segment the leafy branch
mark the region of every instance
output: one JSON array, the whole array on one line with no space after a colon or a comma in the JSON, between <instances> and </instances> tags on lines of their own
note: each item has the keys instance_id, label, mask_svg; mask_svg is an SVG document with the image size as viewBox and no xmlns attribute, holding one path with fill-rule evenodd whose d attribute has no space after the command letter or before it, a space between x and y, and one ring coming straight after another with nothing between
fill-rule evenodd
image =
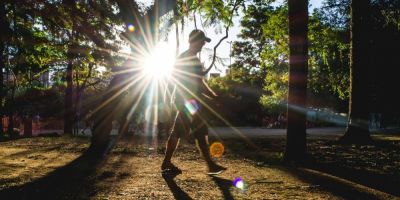
<instances>
[{"instance_id":1,"label":"leafy branch","mask_svg":"<svg viewBox=\"0 0 400 200\"><path fill-rule=\"evenodd\" d=\"M224 40L228 38L229 34L228 34L230 26L232 25L232 21L234 13L237 9L240 4L241 4L242 0L236 0L233 5L232 10L231 9L229 20L227 25L225 28L225 37L224 35L214 47L213 50L213 56L212 61L209 66L204 72L204 74L206 74L211 70L215 63L216 59L216 53L217 49Z\"/></svg>"}]
</instances>

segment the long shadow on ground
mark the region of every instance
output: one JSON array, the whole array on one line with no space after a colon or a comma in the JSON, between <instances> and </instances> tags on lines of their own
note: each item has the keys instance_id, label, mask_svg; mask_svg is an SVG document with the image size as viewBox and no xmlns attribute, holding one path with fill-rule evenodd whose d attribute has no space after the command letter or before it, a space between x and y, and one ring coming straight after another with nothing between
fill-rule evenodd
<instances>
[{"instance_id":1,"label":"long shadow on ground","mask_svg":"<svg viewBox=\"0 0 400 200\"><path fill-rule=\"evenodd\" d=\"M212 180L215 182L222 193L224 197L225 200L232 200L234 199L230 191L230 188L233 186L232 181L225 179L224 179L214 176L213 175Z\"/></svg>"},{"instance_id":2,"label":"long shadow on ground","mask_svg":"<svg viewBox=\"0 0 400 200\"><path fill-rule=\"evenodd\" d=\"M371 190L362 186L353 183L339 177L332 176L328 174L322 173L319 171L310 170L302 168L285 167L281 167L277 168L288 173L303 180L304 181L316 186L318 186L331 193L341 197L345 199L358 199L362 200L371 199L391 199L395 197L375 190Z\"/></svg>"},{"instance_id":3,"label":"long shadow on ground","mask_svg":"<svg viewBox=\"0 0 400 200\"><path fill-rule=\"evenodd\" d=\"M40 137L60 137L60 135L56 133L44 133L39 135L33 136L27 136L23 135L13 136L0 136L0 143L4 142L20 140L21 139L31 138Z\"/></svg>"},{"instance_id":4,"label":"long shadow on ground","mask_svg":"<svg viewBox=\"0 0 400 200\"><path fill-rule=\"evenodd\" d=\"M191 200L194 198L192 198L183 190L178 186L174 179L177 175L178 174L163 174L162 176L167 184L173 195L175 199L182 200ZM232 200L234 199L230 191L231 186L232 188L232 183L230 180L224 179L214 176L210 177L216 184L223 195L224 199L227 200Z\"/></svg>"},{"instance_id":5,"label":"long shadow on ground","mask_svg":"<svg viewBox=\"0 0 400 200\"><path fill-rule=\"evenodd\" d=\"M347 166L343 163L345 158L341 158L333 148L332 152L323 152L327 150L321 149L321 143L312 143L316 141L308 141L308 145L314 145L314 151L321 155L318 157L312 157L308 162L304 163L300 166L287 167L280 161L282 158L280 152L284 152L285 139L272 138L260 138L252 141L256 145L249 145L244 140L234 139L224 140L225 146L234 157L244 157L260 164L260 166L267 165L282 170L307 182L319 186L332 193L347 199L378 199L383 197L387 194L378 191L382 191L395 196L400 196L400 191L398 188L400 180L398 175L384 174L380 174L356 168L361 163L356 163L351 166ZM379 150L389 148L389 152L393 150L393 146L380 141L377 141L373 146ZM368 188L357 187L353 184L348 184L347 180L375 189L376 190L368 190ZM322 144L327 147L334 145L338 146L338 144L329 142ZM333 160L327 161L322 160L325 156L332 156ZM356 158L362 156L357 153L353 156ZM323 173L311 173L312 170L315 170ZM341 146L342 150L350 147ZM301 168L310 170L298 170ZM393 198L389 194L387 198ZM340 179L345 181L338 181ZM328 155L329 153L333 155ZM337 179L332 177L337 177Z\"/></svg>"},{"instance_id":6,"label":"long shadow on ground","mask_svg":"<svg viewBox=\"0 0 400 200\"><path fill-rule=\"evenodd\" d=\"M17 200L27 199L87 199L95 195L98 191L99 187L95 186L96 178L93 176L98 168L100 168L104 162L104 160L94 158L85 153L68 164L55 170L47 175L22 185L11 187L0 191L0 199L19 199Z\"/></svg>"},{"instance_id":7,"label":"long shadow on ground","mask_svg":"<svg viewBox=\"0 0 400 200\"><path fill-rule=\"evenodd\" d=\"M384 170L383 167L393 165L399 155L392 152L398 152L399 143L388 141L375 140L373 143L367 146L353 145L342 145L334 141L323 143L326 147L339 146L336 148L328 148L322 151L317 149L312 151L314 161L306 165L307 168L320 171L329 174L378 190L396 196L400 196L400 190L398 189L400 184L399 167L395 170ZM332 154L337 156L332 156L331 160L324 160L323 156L328 157L328 153ZM349 149L351 149L354 153L349 157L345 156L350 153ZM369 170L366 168L371 168L374 170ZM369 147L373 150L368 150Z\"/></svg>"},{"instance_id":8,"label":"long shadow on ground","mask_svg":"<svg viewBox=\"0 0 400 200\"><path fill-rule=\"evenodd\" d=\"M175 199L184 200L191 200L194 198L192 198L183 190L178 186L174 179L178 174L163 174L162 176L167 184L173 195Z\"/></svg>"}]
</instances>

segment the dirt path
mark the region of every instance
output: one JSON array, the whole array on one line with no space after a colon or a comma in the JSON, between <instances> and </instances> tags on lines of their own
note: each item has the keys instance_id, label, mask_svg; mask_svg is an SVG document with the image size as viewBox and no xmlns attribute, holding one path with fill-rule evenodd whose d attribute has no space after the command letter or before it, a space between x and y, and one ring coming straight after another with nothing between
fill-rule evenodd
<instances>
[{"instance_id":1,"label":"dirt path","mask_svg":"<svg viewBox=\"0 0 400 200\"><path fill-rule=\"evenodd\" d=\"M220 160L220 163L230 168L220 176L212 177L205 175L206 169L202 160L191 158L182 158L182 156L175 160L183 170L183 174L173 177L164 177L158 172L162 157L158 155L151 155L146 157L136 157L116 156L112 158L116 161L122 159L124 164L118 169L116 173L108 172L113 175L103 180L103 184L108 184L113 185L109 190L98 193L96 197L103 197L113 199L174 199L174 197L178 199L323 199L327 198L332 199L336 198L330 194L318 190L318 186L310 185L287 174L279 170L268 167L258 167L242 160ZM243 190L233 187L233 180L239 177L244 180L245 186ZM127 174L125 178L118 180L118 173Z\"/></svg>"},{"instance_id":2,"label":"dirt path","mask_svg":"<svg viewBox=\"0 0 400 200\"><path fill-rule=\"evenodd\" d=\"M218 159L218 163L228 167L227 171L220 175L213 177L206 175L206 167L193 145L182 144L176 153L173 161L183 170L182 174L175 177L163 176L159 172L164 150L162 141L160 147L150 151L147 145L134 145L123 143L117 146L109 156L99 163L95 163L82 159L81 154L88 147L88 140L83 138L59 137L57 138L40 138L22 139L10 142L3 142L0 146L0 199L30 199L34 198L49 199L343 199L343 196L328 191L316 183L312 183L296 176L279 166L256 162L245 158L231 155L229 151L223 157ZM244 182L244 189L234 187L232 183L235 178L241 178ZM380 196L383 198L391 196Z\"/></svg>"}]
</instances>

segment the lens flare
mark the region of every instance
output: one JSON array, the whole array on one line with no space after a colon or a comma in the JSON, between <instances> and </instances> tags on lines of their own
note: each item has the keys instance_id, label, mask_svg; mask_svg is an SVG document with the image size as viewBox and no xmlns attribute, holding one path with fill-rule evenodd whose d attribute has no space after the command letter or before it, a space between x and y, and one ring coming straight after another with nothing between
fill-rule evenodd
<instances>
[{"instance_id":1,"label":"lens flare","mask_svg":"<svg viewBox=\"0 0 400 200\"><path fill-rule=\"evenodd\" d=\"M135 30L135 26L134 26L131 24L129 24L128 27L127 27L130 32L134 32Z\"/></svg>"},{"instance_id":2,"label":"lens flare","mask_svg":"<svg viewBox=\"0 0 400 200\"><path fill-rule=\"evenodd\" d=\"M193 115L198 111L199 107L199 105L195 99L192 99L185 101L185 107L188 112L192 115Z\"/></svg>"},{"instance_id":3,"label":"lens flare","mask_svg":"<svg viewBox=\"0 0 400 200\"><path fill-rule=\"evenodd\" d=\"M239 189L244 190L245 185L243 180L240 178L235 178L233 182L234 187L238 188Z\"/></svg>"},{"instance_id":4,"label":"lens flare","mask_svg":"<svg viewBox=\"0 0 400 200\"><path fill-rule=\"evenodd\" d=\"M210 149L210 155L213 157L219 158L223 155L224 151L224 145L222 143L218 142L215 142L211 144Z\"/></svg>"}]
</instances>

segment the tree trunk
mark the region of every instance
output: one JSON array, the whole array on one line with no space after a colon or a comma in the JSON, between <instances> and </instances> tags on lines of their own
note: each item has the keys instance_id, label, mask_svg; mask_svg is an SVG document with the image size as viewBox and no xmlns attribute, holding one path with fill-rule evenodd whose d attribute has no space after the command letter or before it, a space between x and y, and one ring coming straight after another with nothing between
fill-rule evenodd
<instances>
[{"instance_id":1,"label":"tree trunk","mask_svg":"<svg viewBox=\"0 0 400 200\"><path fill-rule=\"evenodd\" d=\"M128 113L133 105L134 104L126 99L131 99L128 93L129 85L132 80L128 77L132 77L132 73L126 72L127 68L122 67L118 67L119 71L115 71L114 70L115 74L110 83L103 96L101 103L95 112L93 112L94 118L93 135L89 152L96 154L101 154L105 153L108 143L109 135L112 129L112 121L116 120L120 123L121 127L119 131L121 135L126 132L127 124L128 123L126 119Z\"/></svg>"},{"instance_id":2,"label":"tree trunk","mask_svg":"<svg viewBox=\"0 0 400 200\"><path fill-rule=\"evenodd\" d=\"M307 58L308 48L307 42L308 8L308 0L288 0L289 8L289 46L290 50L289 65L289 87L288 96L287 119L287 139L284 157L284 161L300 161L304 159L306 155L306 114L304 111L306 104L307 78L308 68Z\"/></svg>"},{"instance_id":3,"label":"tree trunk","mask_svg":"<svg viewBox=\"0 0 400 200\"><path fill-rule=\"evenodd\" d=\"M8 130L7 130L10 137L14 137L13 138L17 136L14 133L14 116L13 118L14 114L12 107L8 114Z\"/></svg>"},{"instance_id":4,"label":"tree trunk","mask_svg":"<svg viewBox=\"0 0 400 200\"><path fill-rule=\"evenodd\" d=\"M95 121L93 129L93 135L90 148L88 149L89 153L100 154L106 153L109 135L112 128L112 120L119 120L121 127L119 131L122 134L126 132L127 126L126 115L133 105L132 100L137 98L131 96L127 99L125 96L130 87L135 87L133 84L138 85L143 85L139 83L131 83L134 79L135 72L129 73L116 73L102 98L101 106L99 106L97 111L93 113ZM144 42L153 39L157 39L157 32L158 28L157 23L159 17L160 17L170 10L176 5L176 1L164 1L156 0L155 2L156 6L149 10L145 16L140 15L139 6L133 1L116 0L118 6L120 9L122 19L127 26L132 25L136 28L134 33L127 31L122 35L134 45L131 46L141 46L147 50L151 48ZM144 88L137 88L133 88L133 95L138 94L138 90L144 90ZM136 49L131 53L136 56L140 56L139 51ZM152 40L149 44L154 44ZM132 84L132 86L127 86L127 84Z\"/></svg>"},{"instance_id":5,"label":"tree trunk","mask_svg":"<svg viewBox=\"0 0 400 200\"><path fill-rule=\"evenodd\" d=\"M368 143L371 141L368 123L369 125L369 103L370 99L368 95L368 68L369 63L368 59L369 45L369 33L368 26L369 17L368 8L369 4L368 1L363 1L353 0L351 4L351 13L352 17L351 26L351 51L350 74L350 92L348 120L348 124L344 135L340 139L341 142L346 143Z\"/></svg>"},{"instance_id":6,"label":"tree trunk","mask_svg":"<svg viewBox=\"0 0 400 200\"><path fill-rule=\"evenodd\" d=\"M8 115L8 122L9 120L8 127L8 133L10 137L15 138L19 136L19 133L14 132L14 101L16 86L16 77L14 77L14 85L11 89L11 93L10 102L8 104L8 110L9 108Z\"/></svg>"},{"instance_id":7,"label":"tree trunk","mask_svg":"<svg viewBox=\"0 0 400 200\"><path fill-rule=\"evenodd\" d=\"M2 102L5 97L4 92L4 83L3 72L5 68L5 58L4 54L5 48L5 43L7 39L6 33L4 33L8 30L8 26L6 18L5 2L1 0L0 9L0 28L1 32L0 37L0 102ZM0 121L0 137L4 137L3 126L2 121ZM3 115L4 109L2 104L0 104L0 119L1 119Z\"/></svg>"},{"instance_id":8,"label":"tree trunk","mask_svg":"<svg viewBox=\"0 0 400 200\"><path fill-rule=\"evenodd\" d=\"M88 152L95 154L104 154L108 144L108 138L110 133L112 129L112 122L114 119L114 107L117 102L116 100L111 100L115 93L115 91L111 89L114 87L110 84L109 88L107 88L107 94L103 95L101 103L97 109L97 111L93 112L93 116L94 122L92 133L91 145Z\"/></svg>"},{"instance_id":9,"label":"tree trunk","mask_svg":"<svg viewBox=\"0 0 400 200\"><path fill-rule=\"evenodd\" d=\"M2 103L4 98L5 98L4 91L4 86L3 71L5 68L4 64L5 60L3 55L4 49L4 45L3 41L0 41L1 42L0 47L0 137L3 137L4 135L2 120L1 121L4 111L4 107Z\"/></svg>"},{"instance_id":10,"label":"tree trunk","mask_svg":"<svg viewBox=\"0 0 400 200\"><path fill-rule=\"evenodd\" d=\"M78 28L75 22L72 20L71 29L68 35L68 40L69 44L68 45L67 56L68 62L65 76L65 80L67 84L65 91L64 112L64 134L72 134L73 132L74 113L73 112L73 71L74 59L76 59L77 55L75 51L78 49L75 49L79 46L77 36L76 38ZM76 2L70 0L68 1L63 1L63 3L70 11L70 15L75 13Z\"/></svg>"},{"instance_id":11,"label":"tree trunk","mask_svg":"<svg viewBox=\"0 0 400 200\"><path fill-rule=\"evenodd\" d=\"M67 86L65 92L65 104L64 123L64 133L67 134L72 134L73 128L73 110L72 106L73 102L73 64L71 58L69 58L69 60L66 71L66 78Z\"/></svg>"},{"instance_id":12,"label":"tree trunk","mask_svg":"<svg viewBox=\"0 0 400 200\"><path fill-rule=\"evenodd\" d=\"M77 83L75 93L76 91L75 97L73 113L74 114L73 121L73 130L74 134L78 134L79 132L79 128L80 128L79 124L82 118L82 113L81 106L82 108L81 101L83 90L84 89L80 88L79 83Z\"/></svg>"}]
</instances>

